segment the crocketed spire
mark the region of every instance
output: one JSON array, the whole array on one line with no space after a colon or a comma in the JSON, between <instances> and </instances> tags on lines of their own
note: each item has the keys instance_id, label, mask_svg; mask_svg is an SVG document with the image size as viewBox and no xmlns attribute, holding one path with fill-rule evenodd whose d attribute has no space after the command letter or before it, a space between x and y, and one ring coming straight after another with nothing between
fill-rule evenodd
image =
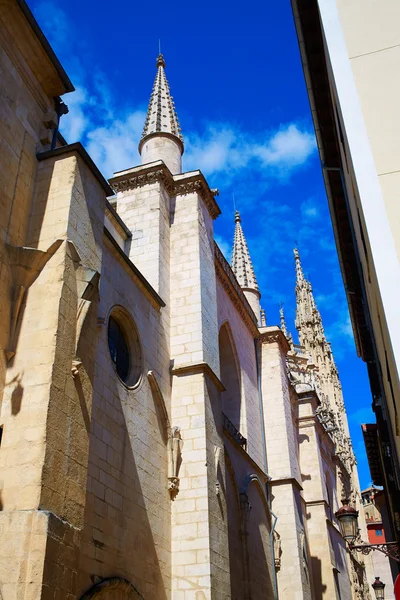
<instances>
[{"instance_id":1,"label":"crocketed spire","mask_svg":"<svg viewBox=\"0 0 400 600\"><path fill-rule=\"evenodd\" d=\"M284 311L283 303L281 303L280 308L280 327L285 336L288 341L291 348L293 349L293 340L291 332L287 329L285 318Z\"/></svg>"},{"instance_id":2,"label":"crocketed spire","mask_svg":"<svg viewBox=\"0 0 400 600\"><path fill-rule=\"evenodd\" d=\"M183 139L173 99L171 95L169 86L165 72L165 61L163 55L159 54L157 58L157 72L152 92L149 103L146 119L140 145L142 144L145 137L158 133L169 134L176 137L179 141L183 149Z\"/></svg>"},{"instance_id":3,"label":"crocketed spire","mask_svg":"<svg viewBox=\"0 0 400 600\"><path fill-rule=\"evenodd\" d=\"M242 228L240 215L238 211L235 211L235 225L234 242L232 256L231 267L239 283L242 288L256 290L258 293L258 286L253 267L245 237Z\"/></svg>"},{"instance_id":4,"label":"crocketed spire","mask_svg":"<svg viewBox=\"0 0 400 600\"><path fill-rule=\"evenodd\" d=\"M327 344L322 322L322 318L316 305L311 284L304 276L301 264L299 253L296 247L294 251L296 270L296 319L295 323L298 331L300 344L308 348L310 345L314 346L317 342Z\"/></svg>"}]
</instances>

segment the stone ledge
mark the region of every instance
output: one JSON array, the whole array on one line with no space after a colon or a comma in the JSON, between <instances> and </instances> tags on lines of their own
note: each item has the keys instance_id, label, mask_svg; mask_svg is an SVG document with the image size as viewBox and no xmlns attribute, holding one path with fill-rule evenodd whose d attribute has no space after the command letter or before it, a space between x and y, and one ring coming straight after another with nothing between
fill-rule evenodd
<instances>
[{"instance_id":1,"label":"stone ledge","mask_svg":"<svg viewBox=\"0 0 400 600\"><path fill-rule=\"evenodd\" d=\"M115 250L126 265L130 270L135 280L144 291L154 304L157 309L159 309L166 306L165 302L162 299L142 274L123 251L108 230L104 226L104 234L105 238L109 241Z\"/></svg>"},{"instance_id":2,"label":"stone ledge","mask_svg":"<svg viewBox=\"0 0 400 600\"><path fill-rule=\"evenodd\" d=\"M80 142L76 142L65 146L61 146L57 148L39 153L36 156L38 161L43 161L50 158L62 156L71 153L71 154L75 153L79 155L91 171L105 192L106 196L113 196L114 192L107 182L90 156Z\"/></svg>"},{"instance_id":3,"label":"stone ledge","mask_svg":"<svg viewBox=\"0 0 400 600\"><path fill-rule=\"evenodd\" d=\"M132 233L113 207L107 199L106 201L106 213L111 222L115 228L121 235L125 239L132 237Z\"/></svg>"},{"instance_id":4,"label":"stone ledge","mask_svg":"<svg viewBox=\"0 0 400 600\"><path fill-rule=\"evenodd\" d=\"M287 478L271 479L270 484L272 487L276 486L287 485L294 485L298 490L303 491L303 487L299 481L294 477L285 477Z\"/></svg>"},{"instance_id":5,"label":"stone ledge","mask_svg":"<svg viewBox=\"0 0 400 600\"><path fill-rule=\"evenodd\" d=\"M180 365L176 367L171 367L171 374L179 376L184 375L188 375L193 374L202 373L209 377L217 389L222 392L226 390L224 386L218 377L211 368L208 363L202 362L198 363L191 363Z\"/></svg>"}]
</instances>

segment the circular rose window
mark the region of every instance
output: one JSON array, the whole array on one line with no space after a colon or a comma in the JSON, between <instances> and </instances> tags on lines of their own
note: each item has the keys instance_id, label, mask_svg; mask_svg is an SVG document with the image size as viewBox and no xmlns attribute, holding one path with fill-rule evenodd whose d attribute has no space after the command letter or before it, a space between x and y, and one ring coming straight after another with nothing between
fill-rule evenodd
<instances>
[{"instance_id":1,"label":"circular rose window","mask_svg":"<svg viewBox=\"0 0 400 600\"><path fill-rule=\"evenodd\" d=\"M137 331L133 321L125 310L120 307L112 309L108 322L108 343L111 359L115 369L119 377L127 386L132 387L138 384L140 380L142 371L142 357L140 343Z\"/></svg>"}]
</instances>

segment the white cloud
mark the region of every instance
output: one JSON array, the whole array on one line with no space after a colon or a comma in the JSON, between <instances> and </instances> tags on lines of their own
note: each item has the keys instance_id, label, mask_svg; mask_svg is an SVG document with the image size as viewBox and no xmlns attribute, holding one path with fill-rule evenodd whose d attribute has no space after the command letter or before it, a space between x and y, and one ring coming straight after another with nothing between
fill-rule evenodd
<instances>
[{"instance_id":1,"label":"white cloud","mask_svg":"<svg viewBox=\"0 0 400 600\"><path fill-rule=\"evenodd\" d=\"M247 168L260 171L267 169L269 175L284 177L289 176L293 169L306 163L316 149L315 139L313 133L301 129L294 123L283 125L275 132L261 133L256 134L225 123L214 123L209 125L202 134L194 133L186 135L186 154L184 160L186 169L201 169L205 175L211 175L223 172L231 178L238 171Z\"/></svg>"},{"instance_id":2,"label":"white cloud","mask_svg":"<svg viewBox=\"0 0 400 600\"><path fill-rule=\"evenodd\" d=\"M136 165L140 163L140 158L138 152L138 142L140 138L145 118L145 111L138 110L128 114L123 120L113 120L101 127L95 128L87 134L87 150L101 171L108 177L112 175L115 171L122 170Z\"/></svg>"},{"instance_id":3,"label":"white cloud","mask_svg":"<svg viewBox=\"0 0 400 600\"><path fill-rule=\"evenodd\" d=\"M275 165L281 168L289 170L306 162L316 148L315 136L310 132L300 130L296 124L292 123L288 125L281 126L280 130L271 137L266 144L258 147L255 152L255 156L257 156L263 161L265 165Z\"/></svg>"}]
</instances>

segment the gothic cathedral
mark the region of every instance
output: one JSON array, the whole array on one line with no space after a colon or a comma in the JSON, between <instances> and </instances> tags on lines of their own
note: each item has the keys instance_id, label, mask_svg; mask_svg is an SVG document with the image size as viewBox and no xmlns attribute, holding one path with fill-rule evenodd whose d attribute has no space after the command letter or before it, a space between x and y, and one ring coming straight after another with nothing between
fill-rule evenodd
<instances>
[{"instance_id":1,"label":"gothic cathedral","mask_svg":"<svg viewBox=\"0 0 400 600\"><path fill-rule=\"evenodd\" d=\"M118 172L107 182L80 143L67 144L58 131L59 117L67 110L60 97L74 88L23 0L3 0L1 12L0 179L0 346L0 442L0 588L2 600L126 600L334 600L369 600L369 559L358 560L348 553L335 516L342 499L360 507L360 490L339 377L312 290L295 251L298 346L287 329L282 309L280 326L267 323L240 216L236 212L232 261L229 265L214 240L213 223L220 213L216 195L200 171L182 172L184 142L166 75L163 55L157 56L156 75L140 145L141 165Z\"/></svg>"}]
</instances>

